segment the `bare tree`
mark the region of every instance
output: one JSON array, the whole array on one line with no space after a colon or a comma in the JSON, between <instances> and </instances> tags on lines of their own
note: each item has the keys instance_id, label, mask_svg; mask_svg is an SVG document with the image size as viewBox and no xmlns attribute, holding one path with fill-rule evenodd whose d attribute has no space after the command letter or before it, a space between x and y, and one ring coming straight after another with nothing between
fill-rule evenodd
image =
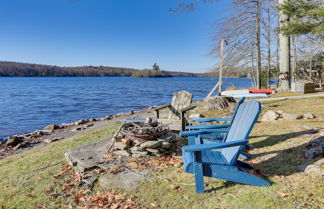
<instances>
[{"instance_id":1,"label":"bare tree","mask_svg":"<svg viewBox=\"0 0 324 209\"><path fill-rule=\"evenodd\" d=\"M218 20L215 24L218 31L212 38L215 42L221 38L228 40L228 49L225 58L225 68L234 69L240 65L241 69L250 68L250 74L253 78L253 83L256 88L261 88L262 53L264 47L262 35L267 38L269 42L271 42L271 38L270 34L272 26L269 19L268 22L264 19L264 2L261 0L234 0L229 10L230 15L227 16ZM217 51L218 46L216 43L210 53L217 56L218 49ZM270 28L268 34L265 34L263 30L268 27L262 27L261 23L265 24ZM268 50L269 58L271 64L271 55L270 57L271 50ZM271 43L267 43L269 48L271 47ZM268 12L273 12L269 7Z\"/></svg>"},{"instance_id":2,"label":"bare tree","mask_svg":"<svg viewBox=\"0 0 324 209\"><path fill-rule=\"evenodd\" d=\"M279 61L280 65L279 82L279 86L278 90L281 91L289 91L290 89L290 37L280 32L279 34L280 52ZM280 21L279 22L279 26L282 27L286 25L289 20L287 16L281 11L279 11L279 17ZM288 1L289 0L279 0L279 5L284 3Z\"/></svg>"}]
</instances>

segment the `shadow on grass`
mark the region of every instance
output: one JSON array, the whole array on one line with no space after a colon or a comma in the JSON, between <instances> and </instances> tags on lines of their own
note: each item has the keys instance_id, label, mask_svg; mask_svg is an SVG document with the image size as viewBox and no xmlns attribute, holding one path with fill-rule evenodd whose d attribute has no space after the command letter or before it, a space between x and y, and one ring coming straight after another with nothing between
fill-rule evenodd
<instances>
[{"instance_id":1,"label":"shadow on grass","mask_svg":"<svg viewBox=\"0 0 324 209\"><path fill-rule=\"evenodd\" d=\"M265 155L269 154L278 153L275 156L254 165L257 168L261 170L264 175L269 176L278 176L282 175L287 176L299 172L297 168L300 165L311 164L315 162L317 158L313 159L307 158L305 156L305 152L311 148L319 145L318 141L324 141L324 137L319 137L307 143L294 147L282 150L277 151L273 151L257 154L252 157L255 158ZM320 157L322 156L317 156Z\"/></svg>"},{"instance_id":2,"label":"shadow on grass","mask_svg":"<svg viewBox=\"0 0 324 209\"><path fill-rule=\"evenodd\" d=\"M253 147L258 148L260 148L268 146L272 146L278 143L280 143L292 138L295 138L304 135L311 134L315 134L319 132L319 131L314 129L310 129L310 130L295 132L279 135L263 135L250 137L250 139L260 137L267 137L267 138L263 140L258 142L250 143Z\"/></svg>"},{"instance_id":3,"label":"shadow on grass","mask_svg":"<svg viewBox=\"0 0 324 209\"><path fill-rule=\"evenodd\" d=\"M236 185L237 183L229 181L227 181L223 183L223 185L216 187L211 187L210 189L206 189L205 192L208 193L214 193L220 190L229 188ZM207 183L206 185L208 185Z\"/></svg>"},{"instance_id":4,"label":"shadow on grass","mask_svg":"<svg viewBox=\"0 0 324 209\"><path fill-rule=\"evenodd\" d=\"M305 156L305 152L310 149L314 147L319 146L319 141L324 141L324 137L320 137L314 139L309 142L302 144L298 146L282 150L265 152L253 155L252 160L260 157L266 155L272 154L276 154L275 156L270 158L266 160L261 161L253 165L255 174L259 177L265 179L272 184L275 183L269 179L269 177L282 176L288 176L302 171L297 169L298 166L303 165L308 165L313 163L321 157L324 157L324 155L318 157L314 159L306 158ZM227 181L222 186L216 187L207 190L205 191L211 193L218 190L225 189L234 186L238 183ZM295 137L299 136L310 133L306 131L299 132L293 133L294 138ZM283 137L288 139L285 133Z\"/></svg>"},{"instance_id":5,"label":"shadow on grass","mask_svg":"<svg viewBox=\"0 0 324 209\"><path fill-rule=\"evenodd\" d=\"M255 174L259 177L265 179L272 184L275 183L269 179L269 177L280 176L286 176L291 175L295 173L300 172L296 167L300 165L310 164L314 163L318 159L310 159L305 157L305 152L310 149L319 145L318 141L324 141L324 137L320 137L312 140L306 143L293 147L287 149L265 152L252 155L252 161L257 158L267 155L276 154L275 156L265 160L264 160L252 165L255 169ZM257 142L252 144L254 147L259 148L268 146L272 146L278 143L283 142L289 139L294 138L308 134L315 134L319 131L311 128L310 130L302 131L279 135L272 135L254 136L257 137L265 137L265 136L269 137L259 142ZM205 192L210 193L216 192L220 190L229 188L239 183L229 181L225 181L222 186L213 187L206 189ZM246 162L249 163L249 161Z\"/></svg>"}]
</instances>

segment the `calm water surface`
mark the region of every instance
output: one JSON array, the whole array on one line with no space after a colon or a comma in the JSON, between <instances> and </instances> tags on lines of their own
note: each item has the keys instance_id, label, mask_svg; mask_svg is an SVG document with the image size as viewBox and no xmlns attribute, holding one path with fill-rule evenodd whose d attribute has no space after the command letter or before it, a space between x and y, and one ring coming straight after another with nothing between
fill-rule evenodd
<instances>
[{"instance_id":1,"label":"calm water surface","mask_svg":"<svg viewBox=\"0 0 324 209\"><path fill-rule=\"evenodd\" d=\"M216 79L206 78L177 77L171 78L140 78L118 77L78 77L58 78L54 77L46 78L8 78L0 77L0 138L15 134L26 133L38 129L42 129L45 125L56 123L66 123L86 118L97 117L124 112L143 109L149 106L171 103L172 94L177 91L184 90L191 92L194 96L194 100L198 100L205 97L217 81ZM224 88L234 85L240 88L246 88L251 86L251 80L245 79L224 79Z\"/></svg>"}]
</instances>

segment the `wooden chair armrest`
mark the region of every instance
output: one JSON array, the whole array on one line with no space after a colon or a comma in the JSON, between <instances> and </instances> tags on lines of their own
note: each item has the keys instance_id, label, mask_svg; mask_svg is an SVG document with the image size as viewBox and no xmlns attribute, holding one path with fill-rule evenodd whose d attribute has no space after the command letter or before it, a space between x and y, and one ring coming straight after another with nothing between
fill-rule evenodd
<instances>
[{"instance_id":1,"label":"wooden chair armrest","mask_svg":"<svg viewBox=\"0 0 324 209\"><path fill-rule=\"evenodd\" d=\"M171 107L171 104L167 104L160 106L155 109L155 111L159 111L159 110Z\"/></svg>"},{"instance_id":2,"label":"wooden chair armrest","mask_svg":"<svg viewBox=\"0 0 324 209\"><path fill-rule=\"evenodd\" d=\"M178 111L181 112L186 112L195 108L197 107L194 105L187 107L180 110Z\"/></svg>"}]
</instances>

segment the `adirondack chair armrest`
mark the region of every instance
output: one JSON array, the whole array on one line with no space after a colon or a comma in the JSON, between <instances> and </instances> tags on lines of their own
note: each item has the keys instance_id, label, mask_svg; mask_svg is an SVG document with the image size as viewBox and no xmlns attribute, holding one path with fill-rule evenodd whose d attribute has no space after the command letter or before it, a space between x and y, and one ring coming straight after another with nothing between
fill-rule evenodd
<instances>
[{"instance_id":1,"label":"adirondack chair armrest","mask_svg":"<svg viewBox=\"0 0 324 209\"><path fill-rule=\"evenodd\" d=\"M200 130L188 131L183 131L179 133L181 137L182 136L191 136L205 134L222 133L226 133L230 130L228 129L204 129Z\"/></svg>"},{"instance_id":2,"label":"adirondack chair armrest","mask_svg":"<svg viewBox=\"0 0 324 209\"><path fill-rule=\"evenodd\" d=\"M231 119L231 117L228 117L224 118L195 118L189 119L195 122L213 122L226 121L230 121Z\"/></svg>"},{"instance_id":3,"label":"adirondack chair armrest","mask_svg":"<svg viewBox=\"0 0 324 209\"><path fill-rule=\"evenodd\" d=\"M230 124L223 124L221 125L194 125L188 126L185 128L190 130L194 129L214 129L225 128L229 128L230 126Z\"/></svg>"},{"instance_id":4,"label":"adirondack chair armrest","mask_svg":"<svg viewBox=\"0 0 324 209\"><path fill-rule=\"evenodd\" d=\"M159 111L159 110L171 107L171 104L167 104L160 106L155 109L155 111Z\"/></svg>"},{"instance_id":5,"label":"adirondack chair armrest","mask_svg":"<svg viewBox=\"0 0 324 209\"><path fill-rule=\"evenodd\" d=\"M207 144L191 145L183 146L183 151L188 152L196 152L208 150L214 149L218 149L232 147L236 146L245 145L249 142L248 141L246 138L245 140L241 140L232 142L227 142L219 144Z\"/></svg>"},{"instance_id":6,"label":"adirondack chair armrest","mask_svg":"<svg viewBox=\"0 0 324 209\"><path fill-rule=\"evenodd\" d=\"M179 112L184 113L197 107L195 105L191 105L191 106L184 108L180 110L179 111Z\"/></svg>"}]
</instances>

